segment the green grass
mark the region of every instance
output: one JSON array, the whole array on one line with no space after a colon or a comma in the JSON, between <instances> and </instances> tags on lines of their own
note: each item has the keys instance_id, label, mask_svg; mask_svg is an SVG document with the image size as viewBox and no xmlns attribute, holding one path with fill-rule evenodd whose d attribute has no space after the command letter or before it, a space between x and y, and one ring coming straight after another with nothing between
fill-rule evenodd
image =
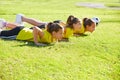
<instances>
[{"instance_id":1,"label":"green grass","mask_svg":"<svg viewBox=\"0 0 120 80\"><path fill-rule=\"evenodd\" d=\"M119 8L120 7L120 3L107 3L106 6L111 7L118 7Z\"/></svg>"},{"instance_id":2,"label":"green grass","mask_svg":"<svg viewBox=\"0 0 120 80\"><path fill-rule=\"evenodd\" d=\"M0 18L4 18L8 21L14 22L16 13L22 13L26 15L28 17L32 17L40 20L49 22L58 19L65 21L70 14L72 14L80 18L97 16L101 19L101 23L99 25L96 29L96 31L91 34L92 33L85 33L89 35L88 36L80 37L71 37L69 42L63 42L57 43L53 45L44 47L38 47L34 45L34 43L23 41L12 40L8 40L0 39L0 80L120 80L120 10L100 9L96 9L80 7L75 6L76 3L81 1L110 3L119 2L119 0L105 0L107 1L101 0L71 0L67 1L61 0L22 0L24 1L16 0L1 0L0 3ZM32 25L26 24L27 27L30 27Z\"/></svg>"}]
</instances>

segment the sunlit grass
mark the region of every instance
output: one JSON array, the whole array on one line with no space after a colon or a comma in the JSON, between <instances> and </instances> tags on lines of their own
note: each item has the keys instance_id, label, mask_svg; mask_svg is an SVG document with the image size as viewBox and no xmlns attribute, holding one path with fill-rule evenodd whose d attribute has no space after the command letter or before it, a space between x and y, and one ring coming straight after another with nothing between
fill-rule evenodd
<instances>
[{"instance_id":1,"label":"sunlit grass","mask_svg":"<svg viewBox=\"0 0 120 80\"><path fill-rule=\"evenodd\" d=\"M24 16L31 17L32 17L40 20L49 22L58 19L62 19L60 20L66 21L67 17L72 14L80 18L88 17L91 18L95 16L99 17L101 19L101 23L99 25L93 33L85 33L89 36L75 37L71 37L69 42L64 42L56 43L56 44L44 47L38 47L33 44L35 43L25 41L9 40L4 39L0 39L0 80L119 80L120 78L120 24L120 20L119 15L120 17L120 11L118 10L102 9L95 9L80 7L76 7L76 3L81 1L77 0L71 0L67 1L61 0L26 0L22 1L14 0L4 0L0 1L0 18L4 18L8 21L13 22L15 21L15 15L18 13L22 13L26 15ZM118 0L106 0L106 2L114 2L118 2ZM26 27L30 27L33 25L26 24L25 23ZM99 2L105 2L104 0L96 0ZM90 0L94 2L96 1L92 0ZM88 2L88 0L85 0L86 1Z\"/></svg>"},{"instance_id":2,"label":"sunlit grass","mask_svg":"<svg viewBox=\"0 0 120 80\"><path fill-rule=\"evenodd\" d=\"M107 3L106 6L111 7L120 7L120 3Z\"/></svg>"}]
</instances>

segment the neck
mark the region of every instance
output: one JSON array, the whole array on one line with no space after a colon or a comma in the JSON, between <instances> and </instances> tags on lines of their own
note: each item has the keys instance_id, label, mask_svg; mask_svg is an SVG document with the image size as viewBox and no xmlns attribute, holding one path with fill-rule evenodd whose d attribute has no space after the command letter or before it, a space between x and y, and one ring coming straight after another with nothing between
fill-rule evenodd
<instances>
[{"instance_id":1,"label":"neck","mask_svg":"<svg viewBox=\"0 0 120 80\"><path fill-rule=\"evenodd\" d=\"M57 42L59 40L57 39L53 36L52 35L51 41L54 42L54 41Z\"/></svg>"},{"instance_id":2,"label":"neck","mask_svg":"<svg viewBox=\"0 0 120 80\"><path fill-rule=\"evenodd\" d=\"M84 33L85 32L88 31L85 27Z\"/></svg>"}]
</instances>

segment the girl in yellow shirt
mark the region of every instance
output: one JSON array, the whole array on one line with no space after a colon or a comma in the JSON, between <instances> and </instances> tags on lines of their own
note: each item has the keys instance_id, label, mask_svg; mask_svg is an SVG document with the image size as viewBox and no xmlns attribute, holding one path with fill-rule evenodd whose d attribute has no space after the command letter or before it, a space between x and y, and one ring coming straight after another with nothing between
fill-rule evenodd
<instances>
[{"instance_id":1,"label":"girl in yellow shirt","mask_svg":"<svg viewBox=\"0 0 120 80\"><path fill-rule=\"evenodd\" d=\"M81 27L81 22L78 18L73 16L74 15L70 15L67 20L66 23L66 24L61 21L57 21L57 23L63 26L64 26L64 32L63 39L67 39L71 36L73 35L74 31L76 31L80 29ZM44 28L45 30L45 28L48 23L46 22L39 21L35 19L31 18L28 18L21 14L17 14L16 17L16 23L21 24L19 25L23 25L23 22L27 22L27 23L31 24L40 28ZM16 27L16 24L10 23L6 23L6 27L12 28ZM56 23L55 20L54 23Z\"/></svg>"},{"instance_id":2,"label":"girl in yellow shirt","mask_svg":"<svg viewBox=\"0 0 120 80\"><path fill-rule=\"evenodd\" d=\"M76 17L75 17L72 15L70 15L67 20L66 23L66 25L64 22L60 21L55 22L54 20L54 23L57 23L63 26L64 26L64 33L63 38L69 39L68 38L73 35L73 32L79 29L80 29L81 25L81 21ZM45 24L46 26L47 22L38 21L38 20L32 18L28 18L19 14L16 16L19 17L21 16L20 20L19 20L16 22L21 24L22 22L26 22L35 26L38 26L40 28L45 28ZM16 18L16 20L17 20L17 19Z\"/></svg>"},{"instance_id":3,"label":"girl in yellow shirt","mask_svg":"<svg viewBox=\"0 0 120 80\"><path fill-rule=\"evenodd\" d=\"M86 31L93 32L94 31L97 25L100 21L100 19L96 17L91 18L93 19L85 18L81 21L81 20L71 15L68 17L68 18L66 23L63 22L59 20L60 21L55 21L53 22L58 23L63 26L64 26L64 34L63 38L68 38L72 35L74 34L72 33L84 34L82 33L88 32ZM1 26L7 26L5 27L13 28L17 26L18 24L23 25L23 22L26 22L33 25L38 27L41 28L45 29L45 28L47 24L47 22L43 22L35 19L26 17L22 14L17 14L16 17L16 21L17 25L12 23L5 23L4 19L3 22L4 24ZM0 22L1 24L1 20Z\"/></svg>"},{"instance_id":4,"label":"girl in yellow shirt","mask_svg":"<svg viewBox=\"0 0 120 80\"><path fill-rule=\"evenodd\" d=\"M74 15L70 15L67 20L65 27L64 33L64 37L62 38L67 38L67 39L74 34L73 33L73 32L81 28L81 23L80 19L77 19L79 18L72 16Z\"/></svg>"},{"instance_id":5,"label":"girl in yellow shirt","mask_svg":"<svg viewBox=\"0 0 120 80\"><path fill-rule=\"evenodd\" d=\"M6 37L10 36L17 35L16 39L21 40L34 41L36 45L42 45L38 42L44 43L48 43L55 42L61 39L62 39L63 35L63 27L60 25L56 23L48 23L47 28L48 29L43 30L35 26L35 27L32 28L34 29L25 28L21 26L17 26L14 28L10 30L4 30L0 31L0 36L6 36Z\"/></svg>"},{"instance_id":6,"label":"girl in yellow shirt","mask_svg":"<svg viewBox=\"0 0 120 80\"><path fill-rule=\"evenodd\" d=\"M83 19L81 28L75 31L74 32L74 33L83 34L86 32L91 32L92 34L93 30L94 32L96 27L100 21L100 19L96 17L95 17L91 19L89 18L85 18Z\"/></svg>"}]
</instances>

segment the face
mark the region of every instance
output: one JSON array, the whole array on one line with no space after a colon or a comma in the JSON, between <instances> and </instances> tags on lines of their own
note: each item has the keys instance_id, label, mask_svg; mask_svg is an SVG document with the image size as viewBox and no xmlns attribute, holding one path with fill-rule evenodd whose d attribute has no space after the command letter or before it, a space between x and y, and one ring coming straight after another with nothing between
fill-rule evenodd
<instances>
[{"instance_id":1,"label":"face","mask_svg":"<svg viewBox=\"0 0 120 80\"><path fill-rule=\"evenodd\" d=\"M96 25L95 22L94 24L93 22L91 26L86 26L86 31L88 31L92 33L95 29Z\"/></svg>"},{"instance_id":2,"label":"face","mask_svg":"<svg viewBox=\"0 0 120 80\"><path fill-rule=\"evenodd\" d=\"M74 31L76 31L80 30L80 29L82 25L80 24L82 24L80 20L76 23L72 25L74 26L73 27Z\"/></svg>"},{"instance_id":3,"label":"face","mask_svg":"<svg viewBox=\"0 0 120 80\"><path fill-rule=\"evenodd\" d=\"M59 31L57 32L53 31L52 36L56 39L61 40L62 39L64 30L63 29L59 29Z\"/></svg>"}]
</instances>

